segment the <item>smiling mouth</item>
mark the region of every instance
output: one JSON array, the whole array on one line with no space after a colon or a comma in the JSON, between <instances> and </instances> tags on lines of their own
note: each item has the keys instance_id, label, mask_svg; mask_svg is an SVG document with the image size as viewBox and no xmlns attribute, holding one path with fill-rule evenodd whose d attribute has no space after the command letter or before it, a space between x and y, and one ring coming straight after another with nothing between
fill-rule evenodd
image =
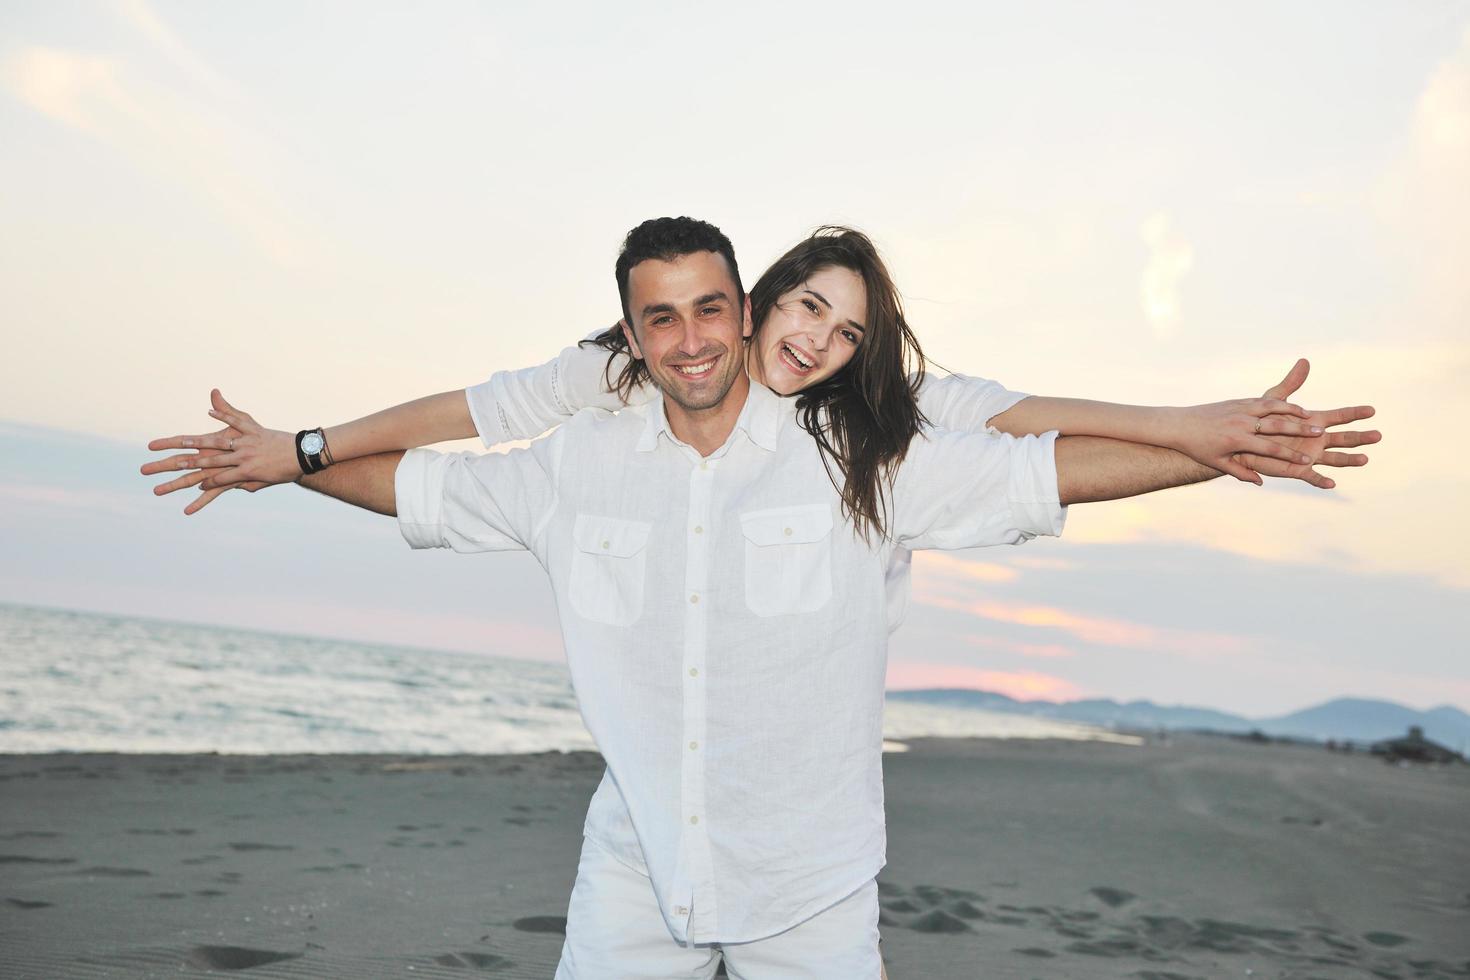
<instances>
[{"instance_id":1,"label":"smiling mouth","mask_svg":"<svg viewBox=\"0 0 1470 980\"><path fill-rule=\"evenodd\" d=\"M799 374L806 374L814 370L816 363L783 341L780 348L781 357L783 361L790 369Z\"/></svg>"},{"instance_id":2,"label":"smiling mouth","mask_svg":"<svg viewBox=\"0 0 1470 980\"><path fill-rule=\"evenodd\" d=\"M718 360L719 355L707 361L689 365L673 365L674 370L686 377L695 378L701 378L709 374Z\"/></svg>"}]
</instances>

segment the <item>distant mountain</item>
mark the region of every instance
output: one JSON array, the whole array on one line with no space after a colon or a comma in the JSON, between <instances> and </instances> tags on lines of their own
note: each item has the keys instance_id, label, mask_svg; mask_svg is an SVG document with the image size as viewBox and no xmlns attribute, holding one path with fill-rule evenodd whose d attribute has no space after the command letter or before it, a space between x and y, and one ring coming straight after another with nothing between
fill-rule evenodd
<instances>
[{"instance_id":1,"label":"distant mountain","mask_svg":"<svg viewBox=\"0 0 1470 980\"><path fill-rule=\"evenodd\" d=\"M1330 739L1370 742L1404 735L1412 724L1422 727L1427 738L1460 752L1470 746L1470 715L1448 704L1424 712L1382 700L1343 698L1281 716L1256 719L1205 708L1182 706L1162 706L1143 700L1121 703L1108 699L1065 702L1019 701L998 693L967 689L929 689L887 692L888 699L1028 715L1113 728L1195 730L1242 733L1258 730L1268 735L1325 740Z\"/></svg>"}]
</instances>

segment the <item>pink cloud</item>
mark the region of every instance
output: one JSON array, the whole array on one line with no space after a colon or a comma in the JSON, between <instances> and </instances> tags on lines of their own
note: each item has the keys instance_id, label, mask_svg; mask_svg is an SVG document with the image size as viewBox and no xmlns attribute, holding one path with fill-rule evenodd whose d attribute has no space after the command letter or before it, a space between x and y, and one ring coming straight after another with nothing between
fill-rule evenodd
<instances>
[{"instance_id":1,"label":"pink cloud","mask_svg":"<svg viewBox=\"0 0 1470 980\"><path fill-rule=\"evenodd\" d=\"M986 649L1018 654L1022 656L1042 658L1068 658L1077 655L1075 650L1061 644L1047 644L1027 643L986 635L967 634L961 638L969 645Z\"/></svg>"},{"instance_id":2,"label":"pink cloud","mask_svg":"<svg viewBox=\"0 0 1470 980\"><path fill-rule=\"evenodd\" d=\"M890 661L885 684L887 689L894 690L933 688L963 688L984 690L1004 694L1018 700L1072 700L1087 696L1087 692L1067 679L1037 672L1015 672L993 671L960 665Z\"/></svg>"}]
</instances>

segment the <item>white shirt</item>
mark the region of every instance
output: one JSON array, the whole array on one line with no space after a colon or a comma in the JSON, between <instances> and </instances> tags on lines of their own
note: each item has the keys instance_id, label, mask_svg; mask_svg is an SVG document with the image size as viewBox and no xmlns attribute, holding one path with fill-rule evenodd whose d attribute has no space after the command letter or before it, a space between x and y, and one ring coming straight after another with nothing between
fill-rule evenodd
<instances>
[{"instance_id":1,"label":"white shirt","mask_svg":"<svg viewBox=\"0 0 1470 980\"><path fill-rule=\"evenodd\" d=\"M880 745L888 624L885 572L895 548L967 548L1060 533L1066 512L1058 503L1053 434L1022 439L935 431L916 438L894 484L888 538L867 544L852 532L812 439L795 420L795 404L754 383L730 439L706 459L671 435L660 398L620 413L584 410L546 439L505 454L407 452L396 473L399 525L410 545L468 552L528 548L551 578L572 680L584 721L607 762L607 775L589 807L586 832L600 843L641 855L670 931L683 942L743 942L771 936L830 906L876 875L886 860Z\"/></svg>"},{"instance_id":2,"label":"white shirt","mask_svg":"<svg viewBox=\"0 0 1470 980\"><path fill-rule=\"evenodd\" d=\"M616 379L629 360L624 354L614 357L609 375L609 353L605 348L576 346L564 349L554 360L529 368L495 373L489 380L466 389L467 401L476 429L487 448L509 441L532 439L589 406L615 412L625 407L619 396L608 389L608 379ZM1002 434L988 423L1029 395L1008 389L993 380L957 374L939 377L927 372L917 392L920 410L935 427L960 432ZM889 631L896 629L906 616L911 588L911 552L900 547L894 550L887 573ZM628 405L642 405L659 394L651 384L635 387L629 394Z\"/></svg>"}]
</instances>

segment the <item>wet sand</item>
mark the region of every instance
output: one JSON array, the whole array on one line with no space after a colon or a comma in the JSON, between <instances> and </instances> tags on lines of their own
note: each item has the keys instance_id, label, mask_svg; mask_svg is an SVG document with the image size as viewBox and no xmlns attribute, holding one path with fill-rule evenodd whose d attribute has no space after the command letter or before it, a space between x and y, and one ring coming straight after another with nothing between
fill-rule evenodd
<instances>
[{"instance_id":1,"label":"wet sand","mask_svg":"<svg viewBox=\"0 0 1470 980\"><path fill-rule=\"evenodd\" d=\"M883 949L891 980L946 978L1417 978L1470 977L1470 768L1404 768L1318 749L1187 735L1137 746L1053 740L927 739L885 759L890 835L888 866L881 876ZM603 768L595 753L432 758L428 756L0 755L0 977L179 977L551 977L558 956L585 808Z\"/></svg>"}]
</instances>

